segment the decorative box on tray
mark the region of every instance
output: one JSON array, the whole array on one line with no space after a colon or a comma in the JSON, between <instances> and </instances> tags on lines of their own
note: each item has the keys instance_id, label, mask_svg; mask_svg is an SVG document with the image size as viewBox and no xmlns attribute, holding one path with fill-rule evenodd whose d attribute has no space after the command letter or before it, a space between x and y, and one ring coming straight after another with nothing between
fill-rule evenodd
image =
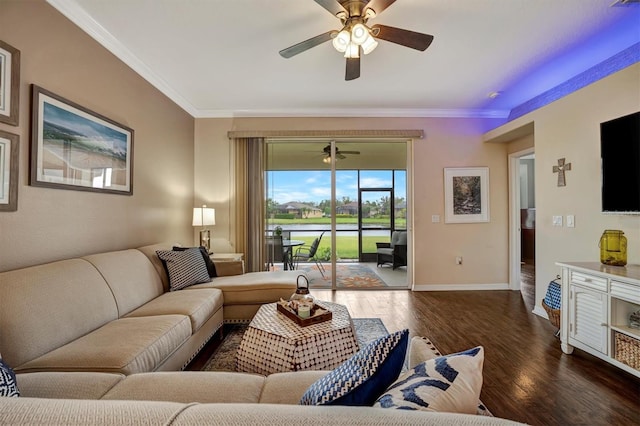
<instances>
[{"instance_id":1,"label":"decorative box on tray","mask_svg":"<svg viewBox=\"0 0 640 426\"><path fill-rule=\"evenodd\" d=\"M297 304L290 301L285 301L281 299L276 305L278 311L298 324L298 325L303 327L331 320L332 318L332 312L314 303L313 304L310 309L310 316L305 318L298 315Z\"/></svg>"}]
</instances>

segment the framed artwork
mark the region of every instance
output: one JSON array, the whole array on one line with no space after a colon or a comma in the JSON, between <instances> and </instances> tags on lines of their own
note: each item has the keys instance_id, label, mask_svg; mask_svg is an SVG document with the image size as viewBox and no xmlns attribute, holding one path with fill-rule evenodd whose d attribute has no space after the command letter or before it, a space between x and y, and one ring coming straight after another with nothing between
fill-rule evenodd
<instances>
[{"instance_id":1,"label":"framed artwork","mask_svg":"<svg viewBox=\"0 0 640 426\"><path fill-rule=\"evenodd\" d=\"M0 211L15 211L17 210L19 154L19 136L14 134L8 133L0 130Z\"/></svg>"},{"instance_id":2,"label":"framed artwork","mask_svg":"<svg viewBox=\"0 0 640 426\"><path fill-rule=\"evenodd\" d=\"M20 58L20 51L0 40L0 122L17 126L19 123L19 104Z\"/></svg>"},{"instance_id":3,"label":"framed artwork","mask_svg":"<svg viewBox=\"0 0 640 426\"><path fill-rule=\"evenodd\" d=\"M133 191L133 130L125 126L32 84L31 162L30 185L54 188L131 195Z\"/></svg>"},{"instance_id":4,"label":"framed artwork","mask_svg":"<svg viewBox=\"0 0 640 426\"><path fill-rule=\"evenodd\" d=\"M475 167L471 168L444 168L445 212L445 223L464 223L489 222L489 171L488 167Z\"/></svg>"}]
</instances>

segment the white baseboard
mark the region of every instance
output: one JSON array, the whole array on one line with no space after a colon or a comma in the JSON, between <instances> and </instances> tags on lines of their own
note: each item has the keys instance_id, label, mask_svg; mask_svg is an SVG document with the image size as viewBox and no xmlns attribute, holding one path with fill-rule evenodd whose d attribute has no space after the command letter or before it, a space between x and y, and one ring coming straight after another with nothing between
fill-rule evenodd
<instances>
[{"instance_id":1,"label":"white baseboard","mask_svg":"<svg viewBox=\"0 0 640 426\"><path fill-rule=\"evenodd\" d=\"M413 287L413 291L462 291L485 290L510 290L508 283L496 283L492 284L443 284L421 285L416 285Z\"/></svg>"}]
</instances>

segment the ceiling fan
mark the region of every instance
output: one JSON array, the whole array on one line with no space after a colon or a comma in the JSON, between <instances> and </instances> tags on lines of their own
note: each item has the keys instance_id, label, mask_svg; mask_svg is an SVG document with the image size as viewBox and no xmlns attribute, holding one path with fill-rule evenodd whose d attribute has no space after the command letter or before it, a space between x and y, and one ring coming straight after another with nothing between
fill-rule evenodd
<instances>
[{"instance_id":1,"label":"ceiling fan","mask_svg":"<svg viewBox=\"0 0 640 426\"><path fill-rule=\"evenodd\" d=\"M342 25L342 30L332 30L301 42L280 51L280 55L285 58L289 58L332 39L334 48L345 55L346 61L346 67L345 80L354 80L360 76L360 53L368 54L375 49L378 44L377 39L387 41L421 51L426 50L433 41L433 36L408 30L377 24L370 27L366 25L369 19L374 18L397 0L313 0L339 19Z\"/></svg>"},{"instance_id":2,"label":"ceiling fan","mask_svg":"<svg viewBox=\"0 0 640 426\"><path fill-rule=\"evenodd\" d=\"M336 145L336 159L343 159L347 158L344 154L351 155L359 155L361 151L340 151L338 147ZM332 162L331 161L331 145L329 144L323 148L323 162L328 163Z\"/></svg>"}]
</instances>

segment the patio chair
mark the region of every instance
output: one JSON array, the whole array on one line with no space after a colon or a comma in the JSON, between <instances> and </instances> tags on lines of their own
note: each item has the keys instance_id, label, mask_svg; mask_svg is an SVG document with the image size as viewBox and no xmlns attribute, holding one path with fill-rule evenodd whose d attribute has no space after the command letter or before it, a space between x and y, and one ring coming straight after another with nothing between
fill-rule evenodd
<instances>
[{"instance_id":1,"label":"patio chair","mask_svg":"<svg viewBox=\"0 0 640 426\"><path fill-rule=\"evenodd\" d=\"M391 242L376 242L377 250L377 266L379 266L388 263L392 264L392 269L394 270L398 267L403 266L407 266L407 235L406 231L394 231L391 236Z\"/></svg>"},{"instance_id":2,"label":"patio chair","mask_svg":"<svg viewBox=\"0 0 640 426\"><path fill-rule=\"evenodd\" d=\"M282 236L269 235L265 237L265 242L266 260L265 270L269 270L270 266L274 266L274 263L279 263L284 262L284 254L282 240L283 240Z\"/></svg>"},{"instance_id":3,"label":"patio chair","mask_svg":"<svg viewBox=\"0 0 640 426\"><path fill-rule=\"evenodd\" d=\"M296 269L298 269L298 265L301 260L305 262L309 262L313 260L317 266L323 278L325 277L324 274L325 270L322 264L315 256L322 237L325 231L323 231L320 236L314 239L310 246L303 245L296 249L292 259Z\"/></svg>"}]
</instances>

